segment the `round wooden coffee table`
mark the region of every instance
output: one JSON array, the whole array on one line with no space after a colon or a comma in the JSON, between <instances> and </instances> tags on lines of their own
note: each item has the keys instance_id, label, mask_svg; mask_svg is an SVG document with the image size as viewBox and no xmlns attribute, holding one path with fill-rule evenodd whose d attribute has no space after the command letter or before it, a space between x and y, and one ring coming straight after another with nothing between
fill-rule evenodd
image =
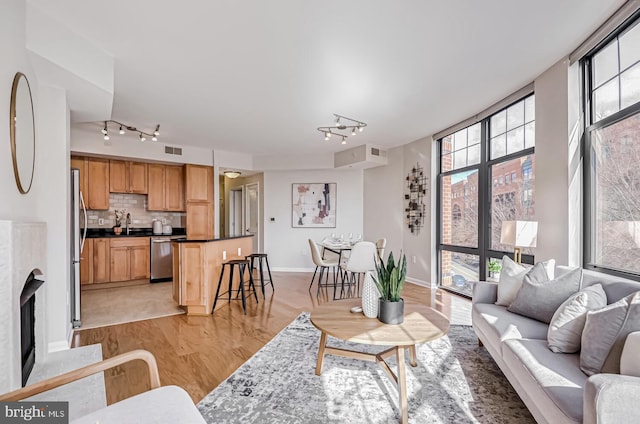
<instances>
[{"instance_id":1,"label":"round wooden coffee table","mask_svg":"<svg viewBox=\"0 0 640 424\"><path fill-rule=\"evenodd\" d=\"M379 363L385 371L397 385L399 394L400 416L400 422L404 424L408 423L408 412L406 386L405 350L409 348L410 362L411 366L417 366L415 345L433 340L442 337L449 331L449 321L444 315L425 305L405 301L405 310L404 323L397 325L390 325L382 323L376 318L367 318L361 313L351 313L350 308L361 305L361 300L351 300L330 302L319 306L311 312L310 320L321 332L316 371L316 376L321 374L324 355L329 354L375 362ZM332 347L326 345L327 334L346 341L374 345L390 346L392 347L377 354L373 354ZM384 359L396 354L398 365L398 376L393 372Z\"/></svg>"}]
</instances>

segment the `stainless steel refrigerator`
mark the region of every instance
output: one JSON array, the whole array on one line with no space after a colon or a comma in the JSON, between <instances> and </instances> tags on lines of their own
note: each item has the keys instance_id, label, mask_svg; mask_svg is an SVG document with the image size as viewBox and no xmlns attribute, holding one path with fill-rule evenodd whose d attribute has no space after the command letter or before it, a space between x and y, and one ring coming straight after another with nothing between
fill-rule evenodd
<instances>
[{"instance_id":1,"label":"stainless steel refrigerator","mask_svg":"<svg viewBox=\"0 0 640 424\"><path fill-rule=\"evenodd\" d=\"M80 171L77 169L71 169L71 206L70 210L71 246L71 260L70 303L71 321L73 328L77 328L81 326L80 292L80 263L87 231L87 217L86 206L80 188Z\"/></svg>"}]
</instances>

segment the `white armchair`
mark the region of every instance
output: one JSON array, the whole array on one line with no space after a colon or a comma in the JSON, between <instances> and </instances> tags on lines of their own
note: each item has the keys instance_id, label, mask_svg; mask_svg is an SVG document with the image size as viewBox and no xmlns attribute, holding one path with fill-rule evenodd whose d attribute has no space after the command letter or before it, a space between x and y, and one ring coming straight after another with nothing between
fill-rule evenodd
<instances>
[{"instance_id":1,"label":"white armchair","mask_svg":"<svg viewBox=\"0 0 640 424\"><path fill-rule=\"evenodd\" d=\"M98 422L102 424L119 424L128 422L145 423L164 423L205 424L204 420L186 391L176 386L167 386L161 387L156 360L150 352L143 350L134 350L39 382L23 388L1 395L0 401L18 401L29 397L126 363L135 360L144 360L148 366L150 383L150 390L108 406L72 421L72 424L94 424Z\"/></svg>"}]
</instances>

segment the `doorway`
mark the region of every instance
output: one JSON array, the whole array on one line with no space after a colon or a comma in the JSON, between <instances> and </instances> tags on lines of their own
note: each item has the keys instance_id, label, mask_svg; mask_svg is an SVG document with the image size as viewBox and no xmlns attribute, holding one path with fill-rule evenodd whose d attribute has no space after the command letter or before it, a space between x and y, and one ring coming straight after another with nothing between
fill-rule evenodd
<instances>
[{"instance_id":1,"label":"doorway","mask_svg":"<svg viewBox=\"0 0 640 424\"><path fill-rule=\"evenodd\" d=\"M246 226L246 235L253 235L253 243L252 250L254 253L260 251L259 246L260 246L259 233L260 218L259 207L259 190L257 182L245 186L246 190L246 198L245 196L246 204L245 214Z\"/></svg>"},{"instance_id":2,"label":"doorway","mask_svg":"<svg viewBox=\"0 0 640 424\"><path fill-rule=\"evenodd\" d=\"M229 190L229 236L231 237L244 235L243 226L243 187L236 189Z\"/></svg>"}]
</instances>

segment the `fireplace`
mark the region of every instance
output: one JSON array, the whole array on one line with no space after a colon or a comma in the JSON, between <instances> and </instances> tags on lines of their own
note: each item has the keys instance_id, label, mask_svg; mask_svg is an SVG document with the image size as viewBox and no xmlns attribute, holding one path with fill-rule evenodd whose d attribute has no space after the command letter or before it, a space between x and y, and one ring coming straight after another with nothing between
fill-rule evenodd
<instances>
[{"instance_id":1,"label":"fireplace","mask_svg":"<svg viewBox=\"0 0 640 424\"><path fill-rule=\"evenodd\" d=\"M32 272L26 280L23 290L20 296L20 322L21 344L21 377L22 385L24 388L35 363L36 346L35 339L35 313L36 299L35 295L37 290L44 282L35 278Z\"/></svg>"}]
</instances>

